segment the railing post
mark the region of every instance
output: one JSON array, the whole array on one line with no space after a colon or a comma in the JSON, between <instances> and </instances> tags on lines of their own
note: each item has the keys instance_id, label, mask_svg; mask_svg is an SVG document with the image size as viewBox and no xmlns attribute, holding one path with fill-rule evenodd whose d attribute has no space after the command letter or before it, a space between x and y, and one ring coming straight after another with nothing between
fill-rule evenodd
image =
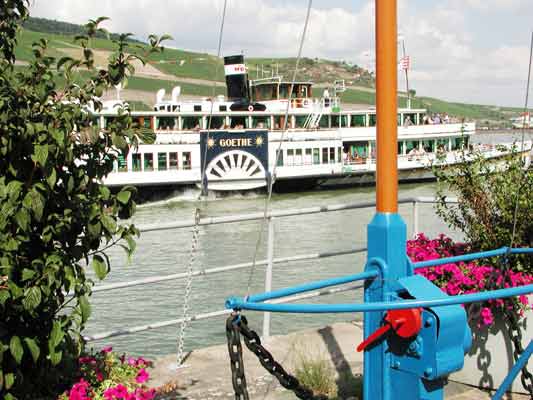
<instances>
[{"instance_id":1,"label":"railing post","mask_svg":"<svg viewBox=\"0 0 533 400\"><path fill-rule=\"evenodd\" d=\"M268 231L267 254L267 266L265 276L265 292L270 292L272 289L273 260L274 256L274 218L269 216L268 221ZM271 317L270 312L265 312L263 320L263 330L262 328L263 338L265 339L270 337L270 323Z\"/></svg>"},{"instance_id":2,"label":"railing post","mask_svg":"<svg viewBox=\"0 0 533 400\"><path fill-rule=\"evenodd\" d=\"M413 237L417 237L415 236L418 235L419 231L419 204L418 200L415 199L413 203Z\"/></svg>"}]
</instances>

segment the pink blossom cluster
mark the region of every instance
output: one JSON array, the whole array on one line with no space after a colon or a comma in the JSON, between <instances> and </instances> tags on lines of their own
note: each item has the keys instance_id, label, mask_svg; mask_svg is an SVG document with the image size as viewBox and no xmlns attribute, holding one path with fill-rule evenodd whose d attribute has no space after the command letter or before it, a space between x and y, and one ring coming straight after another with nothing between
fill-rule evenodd
<instances>
[{"instance_id":1,"label":"pink blossom cluster","mask_svg":"<svg viewBox=\"0 0 533 400\"><path fill-rule=\"evenodd\" d=\"M92 399L93 393L90 384L82 378L80 381L73 385L72 389L69 391L69 395L68 400L88 400Z\"/></svg>"},{"instance_id":2,"label":"pink blossom cluster","mask_svg":"<svg viewBox=\"0 0 533 400\"><path fill-rule=\"evenodd\" d=\"M149 389L137 388L130 392L127 387L121 384L119 384L114 387L105 390L103 395L105 400L152 400L155 396L155 389Z\"/></svg>"},{"instance_id":3,"label":"pink blossom cluster","mask_svg":"<svg viewBox=\"0 0 533 400\"><path fill-rule=\"evenodd\" d=\"M83 356L79 358L80 380L73 385L71 389L61 396L59 400L152 400L156 394L156 390L147 388L143 385L149 380L150 376L146 368L153 364L142 357L136 358L123 355L119 357L113 352L111 347L106 347L98 352Z\"/></svg>"},{"instance_id":4,"label":"pink blossom cluster","mask_svg":"<svg viewBox=\"0 0 533 400\"><path fill-rule=\"evenodd\" d=\"M533 283L533 275L526 274L509 270L505 270L489 265L479 265L476 261L452 263L419 269L415 272L431 281L449 295L456 295L473 293L494 288L504 288L521 286ZM413 262L417 262L461 255L466 253L470 250L466 244L456 243L441 233L436 239L429 240L424 234L419 234L416 238L407 242L407 254ZM481 306L478 323L482 326L493 325L495 313L500 313L506 309L511 310L521 316L530 306L527 295L516 298L491 300L484 302Z\"/></svg>"}]
</instances>

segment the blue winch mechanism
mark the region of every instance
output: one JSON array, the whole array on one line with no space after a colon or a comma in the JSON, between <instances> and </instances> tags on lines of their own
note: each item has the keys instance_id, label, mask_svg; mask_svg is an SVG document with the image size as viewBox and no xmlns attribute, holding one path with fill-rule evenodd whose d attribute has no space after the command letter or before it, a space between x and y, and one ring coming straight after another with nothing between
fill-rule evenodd
<instances>
[{"instance_id":1,"label":"blue winch mechanism","mask_svg":"<svg viewBox=\"0 0 533 400\"><path fill-rule=\"evenodd\" d=\"M449 374L462 368L465 354L471 348L471 334L463 304L533 293L533 285L509 288L456 296L448 296L424 277L413 274L416 269L448 263L521 253L533 253L533 249L519 248L503 248L495 250L416 263L412 263L405 255L406 233L405 225L399 214L378 212L368 227L368 259L364 272L344 277L319 281L242 298L231 297L226 302L226 307L235 311L248 310L290 313L345 313L364 312L364 341L356 349L364 352L364 380L363 391L365 400L392 400L401 398L411 400L439 400L444 398L444 385ZM272 304L265 301L309 291L365 279L364 304Z\"/></svg>"}]
</instances>

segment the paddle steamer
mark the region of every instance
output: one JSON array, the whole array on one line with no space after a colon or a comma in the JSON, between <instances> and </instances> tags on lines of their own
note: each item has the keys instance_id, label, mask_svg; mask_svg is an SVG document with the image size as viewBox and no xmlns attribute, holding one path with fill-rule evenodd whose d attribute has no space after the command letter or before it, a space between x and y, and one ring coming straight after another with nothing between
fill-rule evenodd
<instances>
[{"instance_id":1,"label":"paddle steamer","mask_svg":"<svg viewBox=\"0 0 533 400\"><path fill-rule=\"evenodd\" d=\"M165 100L165 90L158 91L153 111L131 113L137 123L156 132L156 143L140 146L119 159L113 172L104 181L109 186L173 186L199 185L204 175L209 190L222 191L248 190L265 187L275 170L275 189L281 190L371 183L375 180L376 108L354 109L342 109L338 94L345 90L344 81L337 81L330 89L321 89L317 97L312 82L295 82L290 97L291 83L279 78L248 80L242 55L224 58L227 95L193 101L180 101L179 86L173 90L170 99ZM469 136L475 132L475 123L425 123L426 109L398 109L398 157L399 177L401 181L421 180L433 178L429 165L440 155L449 164L457 162L459 152L469 147ZM104 128L116 115L117 107L107 107L99 113L99 124ZM498 156L500 151L488 148L487 157Z\"/></svg>"}]
</instances>

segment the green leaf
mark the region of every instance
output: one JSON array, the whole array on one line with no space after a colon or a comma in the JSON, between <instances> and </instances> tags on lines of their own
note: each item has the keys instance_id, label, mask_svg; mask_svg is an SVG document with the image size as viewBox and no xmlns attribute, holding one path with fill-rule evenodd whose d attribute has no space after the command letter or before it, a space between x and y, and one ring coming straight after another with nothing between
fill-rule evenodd
<instances>
[{"instance_id":1,"label":"green leaf","mask_svg":"<svg viewBox=\"0 0 533 400\"><path fill-rule=\"evenodd\" d=\"M5 302L11 297L9 291L5 290L0 290L0 305L4 306Z\"/></svg>"},{"instance_id":2,"label":"green leaf","mask_svg":"<svg viewBox=\"0 0 533 400\"><path fill-rule=\"evenodd\" d=\"M30 217L25 209L20 209L15 216L15 220L22 231L27 231L30 223Z\"/></svg>"},{"instance_id":3,"label":"green leaf","mask_svg":"<svg viewBox=\"0 0 533 400\"><path fill-rule=\"evenodd\" d=\"M125 238L128 244L129 250L130 248L130 252L132 255L136 248L136 243L134 239L131 235L126 235Z\"/></svg>"},{"instance_id":4,"label":"green leaf","mask_svg":"<svg viewBox=\"0 0 533 400\"><path fill-rule=\"evenodd\" d=\"M41 220L44 208L44 205L42 197L36 190L31 190L33 191L28 192L25 197L23 201L23 206L27 209L32 211L37 221Z\"/></svg>"},{"instance_id":5,"label":"green leaf","mask_svg":"<svg viewBox=\"0 0 533 400\"><path fill-rule=\"evenodd\" d=\"M109 199L111 192L106 186L101 186L100 189L100 193L103 199L105 200L109 200Z\"/></svg>"},{"instance_id":6,"label":"green leaf","mask_svg":"<svg viewBox=\"0 0 533 400\"><path fill-rule=\"evenodd\" d=\"M101 280L102 280L106 277L108 272L108 268L102 256L101 256L97 254L93 256L92 265L97 277Z\"/></svg>"},{"instance_id":7,"label":"green leaf","mask_svg":"<svg viewBox=\"0 0 533 400\"><path fill-rule=\"evenodd\" d=\"M49 186L52 188L54 187L57 180L57 176L55 168L52 168L50 174L46 179Z\"/></svg>"},{"instance_id":8,"label":"green leaf","mask_svg":"<svg viewBox=\"0 0 533 400\"><path fill-rule=\"evenodd\" d=\"M22 272L22 281L25 281L30 279L35 275L35 271L25 268L24 268Z\"/></svg>"},{"instance_id":9,"label":"green leaf","mask_svg":"<svg viewBox=\"0 0 533 400\"><path fill-rule=\"evenodd\" d=\"M129 201L131 196L131 192L126 190L121 190L117 195L117 200L121 203L125 205L128 204L128 200Z\"/></svg>"},{"instance_id":10,"label":"green leaf","mask_svg":"<svg viewBox=\"0 0 533 400\"><path fill-rule=\"evenodd\" d=\"M32 356L34 362L37 362L38 359L40 354L40 349L37 343L34 339L28 338L24 338L24 342L25 342L27 348L29 349Z\"/></svg>"},{"instance_id":11,"label":"green leaf","mask_svg":"<svg viewBox=\"0 0 533 400\"><path fill-rule=\"evenodd\" d=\"M24 350L22 346L20 338L17 336L13 336L10 341L10 351L17 364L20 364L23 356Z\"/></svg>"},{"instance_id":12,"label":"green leaf","mask_svg":"<svg viewBox=\"0 0 533 400\"><path fill-rule=\"evenodd\" d=\"M128 144L125 139L122 135L113 133L112 136L112 144L122 151L126 150L128 148Z\"/></svg>"},{"instance_id":13,"label":"green leaf","mask_svg":"<svg viewBox=\"0 0 533 400\"><path fill-rule=\"evenodd\" d=\"M57 63L57 67L58 71L66 62L69 62L73 60L71 57L62 57Z\"/></svg>"},{"instance_id":14,"label":"green leaf","mask_svg":"<svg viewBox=\"0 0 533 400\"><path fill-rule=\"evenodd\" d=\"M14 396L9 393L7 393L4 398L4 400L17 400ZM14 379L13 377L13 381L14 383ZM6 387L7 389L7 386Z\"/></svg>"},{"instance_id":15,"label":"green leaf","mask_svg":"<svg viewBox=\"0 0 533 400\"><path fill-rule=\"evenodd\" d=\"M86 295L79 297L79 304L81 313L82 321L83 323L87 321L91 314L91 306L89 302L88 297Z\"/></svg>"},{"instance_id":16,"label":"green leaf","mask_svg":"<svg viewBox=\"0 0 533 400\"><path fill-rule=\"evenodd\" d=\"M139 128L136 132L140 140L145 144L151 144L155 143L156 138L156 134L153 130L148 128L142 127L143 128Z\"/></svg>"},{"instance_id":17,"label":"green leaf","mask_svg":"<svg viewBox=\"0 0 533 400\"><path fill-rule=\"evenodd\" d=\"M48 343L50 351L54 351L56 347L60 344L64 336L64 333L62 329L61 323L59 321L55 321L54 320L52 329Z\"/></svg>"},{"instance_id":18,"label":"green leaf","mask_svg":"<svg viewBox=\"0 0 533 400\"><path fill-rule=\"evenodd\" d=\"M95 238L99 237L101 233L102 225L100 222L95 222L97 223L90 223L88 226L88 233L90 237Z\"/></svg>"},{"instance_id":19,"label":"green leaf","mask_svg":"<svg viewBox=\"0 0 533 400\"><path fill-rule=\"evenodd\" d=\"M11 181L7 186L7 193L9 198L14 199L12 200L17 199L19 195L23 185L23 183L18 181Z\"/></svg>"},{"instance_id":20,"label":"green leaf","mask_svg":"<svg viewBox=\"0 0 533 400\"><path fill-rule=\"evenodd\" d=\"M110 216L106 214L104 214L101 219L102 224L107 231L111 234L115 233L117 229L117 224L115 220Z\"/></svg>"},{"instance_id":21,"label":"green leaf","mask_svg":"<svg viewBox=\"0 0 533 400\"><path fill-rule=\"evenodd\" d=\"M30 288L26 289L24 294L25 296L22 302L23 305L26 310L31 311L35 309L41 302L41 292L39 287L34 286Z\"/></svg>"},{"instance_id":22,"label":"green leaf","mask_svg":"<svg viewBox=\"0 0 533 400\"><path fill-rule=\"evenodd\" d=\"M48 156L48 145L35 145L34 152L32 156L32 160L37 163L41 166L44 167L46 163Z\"/></svg>"},{"instance_id":23,"label":"green leaf","mask_svg":"<svg viewBox=\"0 0 533 400\"><path fill-rule=\"evenodd\" d=\"M54 351L49 354L50 362L51 360L52 365L58 365L62 358L62 353L61 351L57 352Z\"/></svg>"},{"instance_id":24,"label":"green leaf","mask_svg":"<svg viewBox=\"0 0 533 400\"><path fill-rule=\"evenodd\" d=\"M15 377L13 373L9 373L4 376L5 383L5 387L6 389L10 389L13 385L15 380ZM7 394L5 398L7 400Z\"/></svg>"}]
</instances>

